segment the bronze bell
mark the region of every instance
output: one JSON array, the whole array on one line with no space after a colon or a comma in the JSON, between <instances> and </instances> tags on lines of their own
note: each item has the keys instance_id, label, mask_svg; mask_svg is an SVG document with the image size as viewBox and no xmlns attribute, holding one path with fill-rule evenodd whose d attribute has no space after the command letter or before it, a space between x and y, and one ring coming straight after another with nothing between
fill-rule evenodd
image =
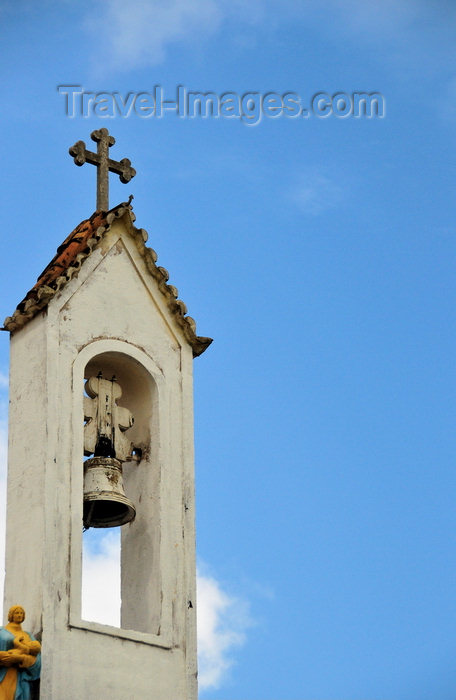
<instances>
[{"instance_id":1,"label":"bronze bell","mask_svg":"<svg viewBox=\"0 0 456 700\"><path fill-rule=\"evenodd\" d=\"M90 527L99 528L115 527L123 525L134 520L136 513L135 505L125 495L122 476L122 463L114 457L95 456L85 461L84 466L83 524L86 529Z\"/></svg>"}]
</instances>

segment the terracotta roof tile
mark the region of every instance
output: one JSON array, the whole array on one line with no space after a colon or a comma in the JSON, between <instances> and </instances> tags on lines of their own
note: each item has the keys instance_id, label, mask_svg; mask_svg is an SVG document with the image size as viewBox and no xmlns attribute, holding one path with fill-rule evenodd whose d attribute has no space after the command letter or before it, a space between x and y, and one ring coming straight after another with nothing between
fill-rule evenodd
<instances>
[{"instance_id":1,"label":"terracotta roof tile","mask_svg":"<svg viewBox=\"0 0 456 700\"><path fill-rule=\"evenodd\" d=\"M33 288L36 289L44 284L49 285L69 267L74 261L78 253L83 252L87 247L87 242L93 235L96 230L102 225L104 217L103 212L95 212L90 218L80 223L57 249L57 253L41 274Z\"/></svg>"},{"instance_id":2,"label":"terracotta roof tile","mask_svg":"<svg viewBox=\"0 0 456 700\"><path fill-rule=\"evenodd\" d=\"M165 268L156 266L157 254L150 248L146 247L147 233L142 229L137 229L133 224L135 217L129 202L121 204L107 212L96 211L90 218L80 223L69 235L58 248L56 254L38 278L37 282L18 305L12 317L5 318L4 329L13 332L19 330L40 311L46 308L53 296L68 282L90 254L105 233L109 230L114 219L126 216L129 233L134 238L138 251L145 261L147 269L156 280L159 288L166 298L169 309L182 329L186 338L192 347L194 356L198 356L207 349L213 339L196 336L196 322L186 314L187 310L183 301L177 299L178 293L176 287L166 284L169 276Z\"/></svg>"}]
</instances>

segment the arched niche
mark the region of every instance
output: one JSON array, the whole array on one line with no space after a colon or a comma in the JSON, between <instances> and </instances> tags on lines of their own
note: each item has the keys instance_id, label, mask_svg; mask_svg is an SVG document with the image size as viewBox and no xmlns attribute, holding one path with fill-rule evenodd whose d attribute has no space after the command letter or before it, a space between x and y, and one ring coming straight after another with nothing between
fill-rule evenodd
<instances>
[{"instance_id":1,"label":"arched niche","mask_svg":"<svg viewBox=\"0 0 456 700\"><path fill-rule=\"evenodd\" d=\"M78 392L82 398L85 380L100 374L106 378L115 377L122 389L122 395L117 403L130 411L134 418L134 425L126 432L134 447L131 461L123 463L123 482L126 495L134 503L136 510L136 520L120 527L121 595L120 628L158 636L163 630L162 609L162 588L160 558L161 507L160 498L161 472L160 388L163 378L160 370L147 355L134 346L122 341L104 339L91 344L81 351L75 364L74 382L79 386ZM80 462L82 471L83 447L81 443Z\"/></svg>"}]
</instances>

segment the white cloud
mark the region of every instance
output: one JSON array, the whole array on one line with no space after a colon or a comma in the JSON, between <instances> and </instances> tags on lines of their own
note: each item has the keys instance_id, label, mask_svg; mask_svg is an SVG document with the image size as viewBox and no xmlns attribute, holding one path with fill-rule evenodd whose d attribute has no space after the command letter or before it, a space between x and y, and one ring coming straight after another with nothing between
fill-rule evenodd
<instances>
[{"instance_id":1,"label":"white cloud","mask_svg":"<svg viewBox=\"0 0 456 700\"><path fill-rule=\"evenodd\" d=\"M97 36L97 40L103 53L105 66L109 56L110 67L128 69L138 66L159 64L163 61L166 48L176 42L189 41L194 44L200 43L205 37L213 35L218 29L222 20L223 14L220 4L217 0L133 0L127 3L123 0L109 0L95 5L86 19L86 27ZM99 30L100 24L104 27L102 35Z\"/></svg>"},{"instance_id":2,"label":"white cloud","mask_svg":"<svg viewBox=\"0 0 456 700\"><path fill-rule=\"evenodd\" d=\"M337 33L337 37L354 35L357 41L384 44L385 40L390 40L399 47L406 43L407 47L414 44L414 37L424 27L432 25L436 36L441 28L447 26L448 12L454 17L456 9L430 5L424 0L322 0L318 5L309 0L252 0L248 3L238 0L133 0L127 3L122 0L99 0L90 6L85 18L85 26L96 39L95 46L97 71L123 70L160 64L174 47L186 44L194 50L199 50L204 41L217 35L221 30L229 25L227 36L236 45L252 46L252 37L245 41L245 31L253 26L262 27L269 33L286 23L299 21L304 31L313 32L316 25L325 33Z\"/></svg>"},{"instance_id":3,"label":"white cloud","mask_svg":"<svg viewBox=\"0 0 456 700\"><path fill-rule=\"evenodd\" d=\"M95 554L90 547L85 546L83 553L82 601L82 618L120 627L120 602L121 598L120 589L120 534L117 528L111 531L96 533L98 542L98 550Z\"/></svg>"},{"instance_id":4,"label":"white cloud","mask_svg":"<svg viewBox=\"0 0 456 700\"><path fill-rule=\"evenodd\" d=\"M198 598L198 646L199 684L200 690L219 688L226 678L227 673L235 662L235 653L246 641L246 630L252 623L250 616L248 603L243 599L229 595L214 577L203 575L199 573L197 578Z\"/></svg>"},{"instance_id":5,"label":"white cloud","mask_svg":"<svg viewBox=\"0 0 456 700\"><path fill-rule=\"evenodd\" d=\"M321 172L313 169L308 169L299 176L297 184L292 188L290 198L304 213L316 216L330 209L337 207L344 199L346 195L345 188L340 185L336 180Z\"/></svg>"},{"instance_id":6,"label":"white cloud","mask_svg":"<svg viewBox=\"0 0 456 700\"><path fill-rule=\"evenodd\" d=\"M0 371L0 390L3 389L7 389L9 385L9 381L8 374L2 371Z\"/></svg>"}]
</instances>

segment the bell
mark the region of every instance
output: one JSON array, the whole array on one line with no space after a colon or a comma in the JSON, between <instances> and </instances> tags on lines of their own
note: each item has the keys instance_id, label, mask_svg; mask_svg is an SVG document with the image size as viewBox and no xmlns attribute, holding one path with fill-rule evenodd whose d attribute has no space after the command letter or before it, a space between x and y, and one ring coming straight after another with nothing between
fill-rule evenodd
<instances>
[{"instance_id":1,"label":"bell","mask_svg":"<svg viewBox=\"0 0 456 700\"><path fill-rule=\"evenodd\" d=\"M132 521L135 517L136 511L134 504L126 497L123 486L122 471L122 462L113 457L95 456L84 462L84 487L83 510L83 522L85 530L90 527L101 528L120 526Z\"/></svg>"}]
</instances>

